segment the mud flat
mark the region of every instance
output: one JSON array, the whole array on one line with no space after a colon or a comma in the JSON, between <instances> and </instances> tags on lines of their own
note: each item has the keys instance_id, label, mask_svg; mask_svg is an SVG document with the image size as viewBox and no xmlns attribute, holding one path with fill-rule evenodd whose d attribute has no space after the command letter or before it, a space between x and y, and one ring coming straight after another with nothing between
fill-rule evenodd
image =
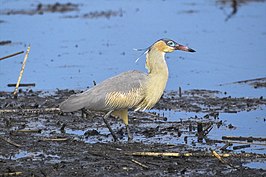
<instances>
[{"instance_id":1,"label":"mud flat","mask_svg":"<svg viewBox=\"0 0 266 177\"><path fill-rule=\"evenodd\" d=\"M239 142L222 139L217 140L208 138L208 133L212 131L212 127L224 127L228 129L233 128L229 126L230 122L225 122L219 119L219 114L225 112L235 112L255 110L266 105L265 98L232 98L218 91L202 90L190 90L179 93L174 91L165 93L155 109L150 112L130 112L130 121L131 129L134 134L134 142L128 143L126 139L126 130L122 123L115 118L110 118L110 123L120 138L120 142L114 143L110 134L101 119L102 113L97 112L91 113L86 117L82 116L81 112L66 114L60 113L57 108L59 103L72 94L81 91L67 90L59 90L53 93L27 90L19 93L18 98L14 99L11 92L0 92L0 99L1 121L0 126L1 130L0 163L1 167L0 175L5 176L11 175L24 176L202 176L266 176L266 169L262 167L250 168L244 164L252 163L265 164L265 153L255 153L245 152L245 148L255 144L265 149L265 141L261 139L239 139ZM169 109L180 112L194 112L196 116L182 119L171 120L158 112ZM238 146L242 151L236 151Z\"/></svg>"}]
</instances>

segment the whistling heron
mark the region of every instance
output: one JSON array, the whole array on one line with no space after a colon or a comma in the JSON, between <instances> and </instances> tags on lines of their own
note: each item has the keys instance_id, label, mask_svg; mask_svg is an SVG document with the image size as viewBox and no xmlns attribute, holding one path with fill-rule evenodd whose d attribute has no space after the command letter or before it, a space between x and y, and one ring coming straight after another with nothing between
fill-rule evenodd
<instances>
[{"instance_id":1,"label":"whistling heron","mask_svg":"<svg viewBox=\"0 0 266 177\"><path fill-rule=\"evenodd\" d=\"M126 126L129 140L133 139L129 129L128 120L128 109L133 108L135 111L140 110L144 110L152 108L159 100L163 93L168 79L168 68L165 59L165 54L176 50L180 50L190 52L195 52L193 49L179 44L172 40L166 39L160 39L147 49L146 54L146 66L148 73L141 72L135 70L122 73L116 76L110 78L93 87L82 93L70 96L68 99L60 104L60 110L63 112L72 112L84 109L95 111L102 111L107 113L103 118L104 121L116 142L117 139L115 135L106 119L112 114L121 118Z\"/></svg>"}]
</instances>

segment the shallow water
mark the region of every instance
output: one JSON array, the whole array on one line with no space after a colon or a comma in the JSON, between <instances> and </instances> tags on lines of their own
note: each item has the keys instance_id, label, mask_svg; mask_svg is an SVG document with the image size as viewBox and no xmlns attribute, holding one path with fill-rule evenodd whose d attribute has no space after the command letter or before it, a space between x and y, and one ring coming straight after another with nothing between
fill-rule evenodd
<instances>
[{"instance_id":1,"label":"shallow water","mask_svg":"<svg viewBox=\"0 0 266 177\"><path fill-rule=\"evenodd\" d=\"M93 80L98 82L124 71L135 69L145 71L144 64L145 57L142 57L138 63L134 63L141 53L131 50L135 48L146 48L159 38L171 38L196 50L196 53L176 52L168 55L167 61L169 65L170 77L166 90L176 90L179 86L185 89L197 88L218 89L233 95L252 96L265 95L265 89L251 89L247 87L226 85L222 87L218 85L236 81L261 77L265 77L266 21L266 3L260 2L244 3L239 6L235 15L226 20L232 11L229 3L224 5L218 1L176 1L143 1L139 2L131 1L75 1L79 6L79 11L60 13L45 13L41 15L7 15L1 14L0 19L5 22L0 23L0 40L12 40L12 45L0 46L0 57L22 50L26 50L26 45L31 44L31 51L22 81L24 83L36 83L36 90L52 90L59 88L81 89L93 85ZM0 90L13 90L5 85L9 83L15 83L19 73L23 56L21 55L0 62L0 75L1 81ZM38 1L1 1L0 12L10 9L21 9L28 10L33 9L38 5ZM85 13L109 10L122 13L122 15L87 19L82 17ZM69 16L78 16L78 18L65 18ZM45 3L54 3L52 0Z\"/></svg>"}]
</instances>

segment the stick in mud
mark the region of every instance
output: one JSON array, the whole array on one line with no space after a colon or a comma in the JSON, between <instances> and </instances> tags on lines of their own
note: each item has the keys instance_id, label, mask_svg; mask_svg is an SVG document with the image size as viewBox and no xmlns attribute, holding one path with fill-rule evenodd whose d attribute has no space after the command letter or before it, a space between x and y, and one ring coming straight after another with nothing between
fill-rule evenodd
<instances>
[{"instance_id":1,"label":"stick in mud","mask_svg":"<svg viewBox=\"0 0 266 177\"><path fill-rule=\"evenodd\" d=\"M42 141L66 141L69 139L67 138L46 138L42 139Z\"/></svg>"},{"instance_id":2,"label":"stick in mud","mask_svg":"<svg viewBox=\"0 0 266 177\"><path fill-rule=\"evenodd\" d=\"M235 146L234 145L233 150L236 150L250 147L250 144L245 144L247 145L241 145Z\"/></svg>"},{"instance_id":3,"label":"stick in mud","mask_svg":"<svg viewBox=\"0 0 266 177\"><path fill-rule=\"evenodd\" d=\"M197 123L197 128L198 142L202 142L203 140L204 133L203 128L203 124L200 122Z\"/></svg>"},{"instance_id":4,"label":"stick in mud","mask_svg":"<svg viewBox=\"0 0 266 177\"><path fill-rule=\"evenodd\" d=\"M224 164L225 164L235 169L239 169L239 167L236 167L224 160L216 151L212 150L211 151L212 153L214 157L215 157L221 162Z\"/></svg>"},{"instance_id":5,"label":"stick in mud","mask_svg":"<svg viewBox=\"0 0 266 177\"><path fill-rule=\"evenodd\" d=\"M178 94L179 92L179 97L182 97L182 92L181 87L179 87L179 91Z\"/></svg>"},{"instance_id":6,"label":"stick in mud","mask_svg":"<svg viewBox=\"0 0 266 177\"><path fill-rule=\"evenodd\" d=\"M18 88L23 74L25 67L29 52L30 52L30 45L29 45L26 52L22 65L21 71L20 72L17 83L13 94L15 97L16 99L17 96Z\"/></svg>"},{"instance_id":7,"label":"stick in mud","mask_svg":"<svg viewBox=\"0 0 266 177\"><path fill-rule=\"evenodd\" d=\"M222 140L210 139L206 139L206 142L209 143L229 143L234 144L232 143L239 144L246 144L255 145L266 146L266 144L264 143L249 142L234 141L226 140Z\"/></svg>"},{"instance_id":8,"label":"stick in mud","mask_svg":"<svg viewBox=\"0 0 266 177\"><path fill-rule=\"evenodd\" d=\"M24 51L19 51L21 52L16 52L16 53L5 56L1 58L0 59L1 60L3 60L17 55L24 53Z\"/></svg>"},{"instance_id":9,"label":"stick in mud","mask_svg":"<svg viewBox=\"0 0 266 177\"><path fill-rule=\"evenodd\" d=\"M220 148L220 150L225 151L226 151L229 146L232 146L232 143L226 142L224 146Z\"/></svg>"},{"instance_id":10,"label":"stick in mud","mask_svg":"<svg viewBox=\"0 0 266 177\"><path fill-rule=\"evenodd\" d=\"M132 159L131 161L140 166L146 169L149 169L149 167L136 160Z\"/></svg>"},{"instance_id":11,"label":"stick in mud","mask_svg":"<svg viewBox=\"0 0 266 177\"><path fill-rule=\"evenodd\" d=\"M26 133L40 133L43 131L40 129L21 129L19 130L15 130L15 132Z\"/></svg>"},{"instance_id":12,"label":"stick in mud","mask_svg":"<svg viewBox=\"0 0 266 177\"><path fill-rule=\"evenodd\" d=\"M205 128L203 132L203 136L209 135L207 134L213 129L213 125L211 124L209 125Z\"/></svg>"},{"instance_id":13,"label":"stick in mud","mask_svg":"<svg viewBox=\"0 0 266 177\"><path fill-rule=\"evenodd\" d=\"M5 137L0 137L0 139L1 139L6 142L14 146L19 148L20 146L21 148L21 145L14 142L9 139L3 138Z\"/></svg>"},{"instance_id":14,"label":"stick in mud","mask_svg":"<svg viewBox=\"0 0 266 177\"><path fill-rule=\"evenodd\" d=\"M255 141L266 141L266 138L258 137L259 138L255 137L250 137L236 136L222 136L222 139L225 140L231 140L246 141L250 142Z\"/></svg>"}]
</instances>

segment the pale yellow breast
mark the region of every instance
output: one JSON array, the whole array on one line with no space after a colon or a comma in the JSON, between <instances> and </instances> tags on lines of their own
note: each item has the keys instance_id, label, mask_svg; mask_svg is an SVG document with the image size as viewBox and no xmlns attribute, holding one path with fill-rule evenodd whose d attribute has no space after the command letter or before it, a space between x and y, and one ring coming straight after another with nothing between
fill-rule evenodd
<instances>
[{"instance_id":1,"label":"pale yellow breast","mask_svg":"<svg viewBox=\"0 0 266 177\"><path fill-rule=\"evenodd\" d=\"M143 110L150 109L158 102L162 95L166 86L167 81L168 77L168 74L162 75L163 74L159 75L155 75L157 76L149 75L150 78L145 86L145 97L141 103L138 106L137 105L135 110Z\"/></svg>"},{"instance_id":2,"label":"pale yellow breast","mask_svg":"<svg viewBox=\"0 0 266 177\"><path fill-rule=\"evenodd\" d=\"M125 92L111 92L106 95L106 98L105 105L115 110L120 109L128 109L134 107L140 103L143 98L143 92L142 88L133 88L132 90Z\"/></svg>"}]
</instances>

